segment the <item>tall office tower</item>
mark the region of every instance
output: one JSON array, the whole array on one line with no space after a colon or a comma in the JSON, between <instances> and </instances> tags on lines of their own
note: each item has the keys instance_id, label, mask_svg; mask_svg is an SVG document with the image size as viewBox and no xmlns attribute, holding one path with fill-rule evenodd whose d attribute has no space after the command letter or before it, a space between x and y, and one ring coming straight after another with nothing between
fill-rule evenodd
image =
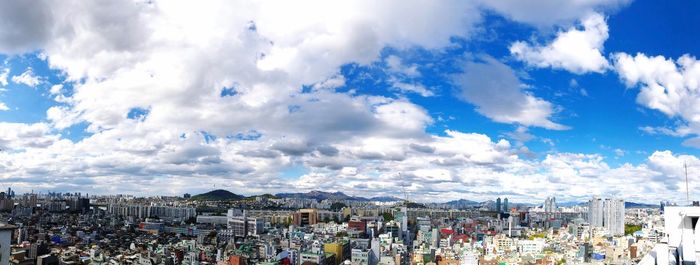
<instances>
[{"instance_id":1,"label":"tall office tower","mask_svg":"<svg viewBox=\"0 0 700 265\"><path fill-rule=\"evenodd\" d=\"M400 210L400 219L399 219L401 223L400 226L402 233L402 237L405 244L407 244L410 240L410 234L408 228L408 217L407 208L405 207L401 207Z\"/></svg>"},{"instance_id":2,"label":"tall office tower","mask_svg":"<svg viewBox=\"0 0 700 265\"><path fill-rule=\"evenodd\" d=\"M496 206L495 209L497 212L501 212L501 198L499 198L501 197L497 198L496 202Z\"/></svg>"},{"instance_id":3,"label":"tall office tower","mask_svg":"<svg viewBox=\"0 0 700 265\"><path fill-rule=\"evenodd\" d=\"M588 207L588 221L591 227L603 227L604 221L604 209L603 200L597 197L595 197L589 200Z\"/></svg>"},{"instance_id":4,"label":"tall office tower","mask_svg":"<svg viewBox=\"0 0 700 265\"><path fill-rule=\"evenodd\" d=\"M508 198L504 198L503 203L503 208L502 212L510 212L508 200Z\"/></svg>"},{"instance_id":5,"label":"tall office tower","mask_svg":"<svg viewBox=\"0 0 700 265\"><path fill-rule=\"evenodd\" d=\"M556 212L557 210L556 200L555 197L547 197L544 203L543 207L545 212L550 213Z\"/></svg>"},{"instance_id":6,"label":"tall office tower","mask_svg":"<svg viewBox=\"0 0 700 265\"><path fill-rule=\"evenodd\" d=\"M624 235L625 204L623 199L622 199L609 198L604 200L604 215L603 226L610 234L615 235Z\"/></svg>"}]
</instances>

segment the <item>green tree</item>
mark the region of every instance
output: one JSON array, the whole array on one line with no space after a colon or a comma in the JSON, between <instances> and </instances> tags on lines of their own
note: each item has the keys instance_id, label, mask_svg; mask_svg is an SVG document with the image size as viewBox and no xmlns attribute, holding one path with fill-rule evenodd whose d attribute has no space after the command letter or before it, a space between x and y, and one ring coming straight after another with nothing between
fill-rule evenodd
<instances>
[{"instance_id":1,"label":"green tree","mask_svg":"<svg viewBox=\"0 0 700 265\"><path fill-rule=\"evenodd\" d=\"M393 214L386 212L388 213L383 213L382 215L384 219L385 223L386 222L394 220L394 218Z\"/></svg>"},{"instance_id":2,"label":"green tree","mask_svg":"<svg viewBox=\"0 0 700 265\"><path fill-rule=\"evenodd\" d=\"M345 207L347 207L347 205L341 202L335 202L331 204L330 209L330 210L334 211L338 211Z\"/></svg>"},{"instance_id":3,"label":"green tree","mask_svg":"<svg viewBox=\"0 0 700 265\"><path fill-rule=\"evenodd\" d=\"M642 229L641 225L639 225L625 224L624 231L625 231L625 235L630 235L636 232L636 231L640 231Z\"/></svg>"}]
</instances>

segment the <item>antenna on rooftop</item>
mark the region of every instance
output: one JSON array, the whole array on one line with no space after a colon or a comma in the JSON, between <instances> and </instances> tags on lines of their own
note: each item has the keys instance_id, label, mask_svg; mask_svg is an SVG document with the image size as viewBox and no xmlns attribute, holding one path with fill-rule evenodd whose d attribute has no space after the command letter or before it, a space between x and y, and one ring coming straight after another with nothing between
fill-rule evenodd
<instances>
[{"instance_id":1,"label":"antenna on rooftop","mask_svg":"<svg viewBox=\"0 0 700 265\"><path fill-rule=\"evenodd\" d=\"M398 173L401 178L403 183L402 182L401 188L402 186L402 191L404 195L404 199L407 204L408 202L408 195L406 190L406 186L407 184L404 177L400 171L399 173Z\"/></svg>"}]
</instances>

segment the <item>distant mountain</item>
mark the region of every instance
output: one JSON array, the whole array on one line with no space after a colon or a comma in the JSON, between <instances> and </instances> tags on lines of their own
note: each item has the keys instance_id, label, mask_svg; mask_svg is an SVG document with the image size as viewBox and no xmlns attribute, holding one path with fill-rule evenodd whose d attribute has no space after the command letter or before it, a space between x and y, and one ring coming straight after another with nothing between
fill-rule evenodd
<instances>
[{"instance_id":1,"label":"distant mountain","mask_svg":"<svg viewBox=\"0 0 700 265\"><path fill-rule=\"evenodd\" d=\"M396 197L386 196L381 196L379 197L374 197L367 199L368 201L381 202L399 202L404 200Z\"/></svg>"},{"instance_id":2,"label":"distant mountain","mask_svg":"<svg viewBox=\"0 0 700 265\"><path fill-rule=\"evenodd\" d=\"M319 201L328 199L333 200L353 200L366 201L366 198L357 197L353 197L345 194L341 192L327 192L314 190L309 192L303 193L279 193L274 196L281 198L289 198L310 199L314 199Z\"/></svg>"},{"instance_id":3,"label":"distant mountain","mask_svg":"<svg viewBox=\"0 0 700 265\"><path fill-rule=\"evenodd\" d=\"M658 205L641 203L632 202L626 201L625 204L625 208L649 208L658 207ZM587 206L589 202L587 202L568 201L570 202L565 202L557 203L558 206L562 207L583 206Z\"/></svg>"},{"instance_id":4,"label":"distant mountain","mask_svg":"<svg viewBox=\"0 0 700 265\"><path fill-rule=\"evenodd\" d=\"M342 192L327 192L314 190L309 192L303 193L279 193L275 195L276 197L283 198L313 199L318 201L325 200L339 200L362 201L371 201L386 202L403 201L400 199L395 197L385 196L376 197L368 198L356 196L351 196L347 195Z\"/></svg>"},{"instance_id":5,"label":"distant mountain","mask_svg":"<svg viewBox=\"0 0 700 265\"><path fill-rule=\"evenodd\" d=\"M632 202L627 202L626 200L625 204L625 208L649 208L660 207L659 205L651 204L638 203Z\"/></svg>"},{"instance_id":6,"label":"distant mountain","mask_svg":"<svg viewBox=\"0 0 700 265\"><path fill-rule=\"evenodd\" d=\"M210 191L205 193L196 195L190 198L192 199L190 200L209 201L217 201L236 200L240 200L245 198L245 196L235 194L226 190L218 189L216 190Z\"/></svg>"},{"instance_id":7,"label":"distant mountain","mask_svg":"<svg viewBox=\"0 0 700 265\"><path fill-rule=\"evenodd\" d=\"M453 208L465 208L479 206L482 204L479 202L463 199L458 199L460 200L455 200L444 203L445 204Z\"/></svg>"}]
</instances>

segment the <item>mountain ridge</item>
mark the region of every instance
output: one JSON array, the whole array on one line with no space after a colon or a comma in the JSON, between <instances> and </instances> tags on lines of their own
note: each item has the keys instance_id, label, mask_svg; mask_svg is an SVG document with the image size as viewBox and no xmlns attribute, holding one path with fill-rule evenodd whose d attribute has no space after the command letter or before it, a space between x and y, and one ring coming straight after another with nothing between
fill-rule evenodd
<instances>
[{"instance_id":1,"label":"mountain ridge","mask_svg":"<svg viewBox=\"0 0 700 265\"><path fill-rule=\"evenodd\" d=\"M261 196L272 198L287 198L314 199L318 201L327 200L342 200L365 202L400 202L405 200L392 196L379 196L371 197L351 196L339 191L329 192L314 190L307 192L287 193L265 194L249 196L239 195L223 189L218 189L193 196L191 200L239 200ZM452 208L487 207L493 207L496 202L492 200L478 201L470 200L462 198L441 203L430 203L434 205L443 205ZM658 207L654 204L641 203L625 201L625 208L645 208ZM586 202L567 201L559 204L559 206L569 207L574 206L585 206ZM528 206L537 207L541 205L536 203L525 203L511 202L510 205L515 206Z\"/></svg>"},{"instance_id":2,"label":"mountain ridge","mask_svg":"<svg viewBox=\"0 0 700 265\"><path fill-rule=\"evenodd\" d=\"M380 196L368 198L357 196L351 196L339 191L333 192L328 192L313 190L308 192L302 193L279 193L275 194L276 197L283 198L291 198L310 199L314 199L318 201L329 199L332 200L340 200L363 201L375 201L382 202L403 201L400 199L395 197L387 196Z\"/></svg>"}]
</instances>

